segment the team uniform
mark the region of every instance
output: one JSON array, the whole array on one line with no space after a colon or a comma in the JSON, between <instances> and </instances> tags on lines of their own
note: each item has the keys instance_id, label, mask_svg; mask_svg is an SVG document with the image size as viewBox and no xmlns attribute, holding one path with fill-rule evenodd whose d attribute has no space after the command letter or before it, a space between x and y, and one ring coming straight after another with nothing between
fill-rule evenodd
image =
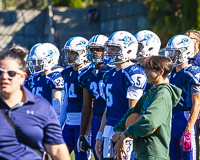
<instances>
[{"instance_id":1,"label":"team uniform","mask_svg":"<svg viewBox=\"0 0 200 160\"><path fill-rule=\"evenodd\" d=\"M26 81L24 85L34 94L39 95L43 97L48 100L51 104L53 103L52 101L53 97L52 92L53 89L59 90L63 90L64 88L64 81L60 72L56 71L52 71L52 72L46 75L44 75L38 74L33 76L33 75ZM61 109L59 104L59 108L54 108L58 116L59 116Z\"/></svg>"},{"instance_id":2,"label":"team uniform","mask_svg":"<svg viewBox=\"0 0 200 160\"><path fill-rule=\"evenodd\" d=\"M128 99L139 99L142 95L146 86L147 80L147 78L144 72L144 69L136 65L130 65L118 71L114 68L105 74L103 78L105 87L105 95L107 107L106 118L107 120L106 125L104 129L103 135L104 141L103 152L103 156L104 158L108 158L113 157L113 150L112 137L114 134L113 128L121 119L129 108ZM130 154L132 151L132 141L130 142L129 140L130 144L127 150L130 159Z\"/></svg>"},{"instance_id":3,"label":"team uniform","mask_svg":"<svg viewBox=\"0 0 200 160\"><path fill-rule=\"evenodd\" d=\"M199 75L200 71L200 67L188 65L180 71L178 73L174 68L173 70L170 77L170 83L182 89L182 92L181 99L177 105L173 108L172 113L172 130L171 135L170 152L170 156L171 160L184 159L191 160L195 160L196 158L196 142L195 137L196 133L195 132L195 126L194 125L194 129L192 131L192 150L190 151L182 151L182 147L180 147L180 139L184 132L188 122L189 118L190 111L192 107L192 103L191 98L192 94L200 94L199 90L195 88L198 87L199 89L200 83Z\"/></svg>"},{"instance_id":4,"label":"team uniform","mask_svg":"<svg viewBox=\"0 0 200 160\"><path fill-rule=\"evenodd\" d=\"M94 150L96 139L97 132L98 132L100 127L103 114L105 110L106 105L105 96L103 89L103 79L102 79L104 74L113 68L108 65L104 65L103 67L99 69L91 68L86 71L88 72L86 72L80 76L80 81L82 86L87 89L88 93L92 95L93 97L93 116L91 126L92 135L92 139L91 144L95 158L97 159L96 154Z\"/></svg>"},{"instance_id":5,"label":"team uniform","mask_svg":"<svg viewBox=\"0 0 200 160\"><path fill-rule=\"evenodd\" d=\"M189 60L189 64L191 64L195 66L200 66L200 50L194 57Z\"/></svg>"},{"instance_id":6,"label":"team uniform","mask_svg":"<svg viewBox=\"0 0 200 160\"><path fill-rule=\"evenodd\" d=\"M76 70L73 70L73 67L68 66L63 70L61 74L62 74L64 80L65 92L65 98L61 113L62 113L60 120L62 126L64 122L63 135L63 137L68 147L70 154L74 149L75 153L76 159L80 159L82 160L87 159L87 154L84 152L78 152L76 147L77 141L79 137L80 127L81 118L81 114L83 103L83 89L79 81L79 77L86 72L89 66L88 65L84 65L84 66Z\"/></svg>"}]
</instances>

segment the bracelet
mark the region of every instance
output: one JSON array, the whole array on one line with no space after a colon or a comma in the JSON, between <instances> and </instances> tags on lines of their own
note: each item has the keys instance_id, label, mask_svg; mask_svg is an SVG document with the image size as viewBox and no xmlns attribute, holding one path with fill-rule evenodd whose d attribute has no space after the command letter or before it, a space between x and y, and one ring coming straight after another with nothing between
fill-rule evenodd
<instances>
[{"instance_id":1,"label":"bracelet","mask_svg":"<svg viewBox=\"0 0 200 160\"><path fill-rule=\"evenodd\" d=\"M98 131L96 138L97 139L103 140L103 132Z\"/></svg>"}]
</instances>

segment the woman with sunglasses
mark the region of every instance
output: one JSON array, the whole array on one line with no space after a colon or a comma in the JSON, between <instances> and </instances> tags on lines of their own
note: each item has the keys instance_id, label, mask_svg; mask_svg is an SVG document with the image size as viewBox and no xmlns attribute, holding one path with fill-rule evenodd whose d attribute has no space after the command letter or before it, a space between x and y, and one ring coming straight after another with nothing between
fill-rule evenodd
<instances>
[{"instance_id":1,"label":"woman with sunglasses","mask_svg":"<svg viewBox=\"0 0 200 160\"><path fill-rule=\"evenodd\" d=\"M24 87L22 85L27 76L26 72L26 64L24 60L24 56L17 55L17 54L11 51L6 51L0 55L0 120L0 159L4 159L37 160L41 159L41 155L45 151L50 154L53 159L57 159L62 160L70 159L68 150L62 138L61 129L55 112L51 106L49 102L40 96L34 95Z\"/></svg>"}]
</instances>

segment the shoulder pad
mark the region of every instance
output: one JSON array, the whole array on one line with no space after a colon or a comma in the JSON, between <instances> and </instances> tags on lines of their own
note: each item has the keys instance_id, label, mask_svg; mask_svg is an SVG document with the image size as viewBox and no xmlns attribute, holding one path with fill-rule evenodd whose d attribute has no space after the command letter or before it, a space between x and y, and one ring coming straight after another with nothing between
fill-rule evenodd
<instances>
[{"instance_id":1,"label":"shoulder pad","mask_svg":"<svg viewBox=\"0 0 200 160\"><path fill-rule=\"evenodd\" d=\"M104 73L102 78L105 83L109 77L110 73L112 75L116 70L116 68L110 68L110 69L105 71L105 73Z\"/></svg>"},{"instance_id":2,"label":"shoulder pad","mask_svg":"<svg viewBox=\"0 0 200 160\"><path fill-rule=\"evenodd\" d=\"M60 89L64 88L64 81L62 76L60 72L51 72L51 73L47 75L47 78L54 84L55 88Z\"/></svg>"},{"instance_id":3,"label":"shoulder pad","mask_svg":"<svg viewBox=\"0 0 200 160\"><path fill-rule=\"evenodd\" d=\"M189 75L191 77L195 84L200 84L200 67L198 66L190 66L185 69L185 73Z\"/></svg>"},{"instance_id":4,"label":"shoulder pad","mask_svg":"<svg viewBox=\"0 0 200 160\"><path fill-rule=\"evenodd\" d=\"M143 68L137 65L132 65L124 69L123 70L123 71L127 79L128 79L126 83L126 87L133 86L135 87L144 89L145 85L146 87L147 82L147 78Z\"/></svg>"},{"instance_id":5,"label":"shoulder pad","mask_svg":"<svg viewBox=\"0 0 200 160\"><path fill-rule=\"evenodd\" d=\"M91 68L93 68L93 65L89 64L87 64L78 69L78 73L81 74Z\"/></svg>"},{"instance_id":6,"label":"shoulder pad","mask_svg":"<svg viewBox=\"0 0 200 160\"><path fill-rule=\"evenodd\" d=\"M85 88L86 86L87 80L88 82L93 75L93 72L94 68L87 68L86 70L82 70L82 71L78 76L78 80L81 85L81 86Z\"/></svg>"},{"instance_id":7,"label":"shoulder pad","mask_svg":"<svg viewBox=\"0 0 200 160\"><path fill-rule=\"evenodd\" d=\"M56 65L57 66L53 66L52 71L53 72L62 72L64 68L64 67Z\"/></svg>"},{"instance_id":8,"label":"shoulder pad","mask_svg":"<svg viewBox=\"0 0 200 160\"><path fill-rule=\"evenodd\" d=\"M67 78L65 77L69 75L69 72L73 71L73 68L69 66L67 66L61 73L63 77L63 78Z\"/></svg>"}]
</instances>

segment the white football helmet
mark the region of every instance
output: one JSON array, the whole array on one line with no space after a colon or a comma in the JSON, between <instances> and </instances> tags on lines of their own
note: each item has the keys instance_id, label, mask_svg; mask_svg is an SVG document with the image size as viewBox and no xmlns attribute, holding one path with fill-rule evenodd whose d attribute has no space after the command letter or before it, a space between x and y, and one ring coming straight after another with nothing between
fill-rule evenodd
<instances>
[{"instance_id":1,"label":"white football helmet","mask_svg":"<svg viewBox=\"0 0 200 160\"><path fill-rule=\"evenodd\" d=\"M105 57L104 62L107 63L122 63L126 61L131 59L135 59L136 57L138 47L138 43L135 37L130 33L126 31L117 31L113 33L112 33L109 38L107 42L105 44L105 50L104 55ZM120 49L117 54L113 55L109 54L109 48L112 47L119 47ZM120 61L116 60L119 59Z\"/></svg>"},{"instance_id":2,"label":"white football helmet","mask_svg":"<svg viewBox=\"0 0 200 160\"><path fill-rule=\"evenodd\" d=\"M56 46L50 43L40 43L35 45L31 48L30 55L27 61L28 61L28 65L30 70L32 74L34 73L36 74L40 72L43 72L44 70L48 70L52 68L53 66L58 64L58 60L59 60L60 53Z\"/></svg>"},{"instance_id":3,"label":"white football helmet","mask_svg":"<svg viewBox=\"0 0 200 160\"><path fill-rule=\"evenodd\" d=\"M32 46L30 50L26 61L28 70L29 70L31 74L34 74L34 72L35 74L32 60L32 56L34 53L34 51L38 45L43 44L41 43L37 43L33 46Z\"/></svg>"},{"instance_id":4,"label":"white football helmet","mask_svg":"<svg viewBox=\"0 0 200 160\"><path fill-rule=\"evenodd\" d=\"M98 35L95 35L89 40L87 49L88 51L88 59L93 63L97 64L98 63L102 63L103 61L103 54L105 46L105 42L109 39L108 38L107 36L96 34ZM102 55L98 55L98 53L93 51L93 49L97 49L95 50L99 49L99 52L102 52Z\"/></svg>"},{"instance_id":5,"label":"white football helmet","mask_svg":"<svg viewBox=\"0 0 200 160\"><path fill-rule=\"evenodd\" d=\"M194 57L194 42L188 37L184 35L176 35L169 40L167 45L165 49L165 56L170 57L174 63L175 66L180 65L189 60L189 59Z\"/></svg>"},{"instance_id":6,"label":"white football helmet","mask_svg":"<svg viewBox=\"0 0 200 160\"><path fill-rule=\"evenodd\" d=\"M144 57L148 57L152 56L159 55L159 52L161 44L160 38L153 32L148 30L144 30L137 32L135 35L136 38L138 42L138 48L137 59Z\"/></svg>"},{"instance_id":7,"label":"white football helmet","mask_svg":"<svg viewBox=\"0 0 200 160\"><path fill-rule=\"evenodd\" d=\"M62 50L65 54L65 62L67 62L67 65L71 66L78 65L84 63L88 61L87 56L87 50L88 40L82 37L78 36L77 37L73 37L71 38L67 41L62 49ZM68 55L68 51L72 51L77 53L77 55L73 61L74 62L69 62Z\"/></svg>"}]
</instances>

